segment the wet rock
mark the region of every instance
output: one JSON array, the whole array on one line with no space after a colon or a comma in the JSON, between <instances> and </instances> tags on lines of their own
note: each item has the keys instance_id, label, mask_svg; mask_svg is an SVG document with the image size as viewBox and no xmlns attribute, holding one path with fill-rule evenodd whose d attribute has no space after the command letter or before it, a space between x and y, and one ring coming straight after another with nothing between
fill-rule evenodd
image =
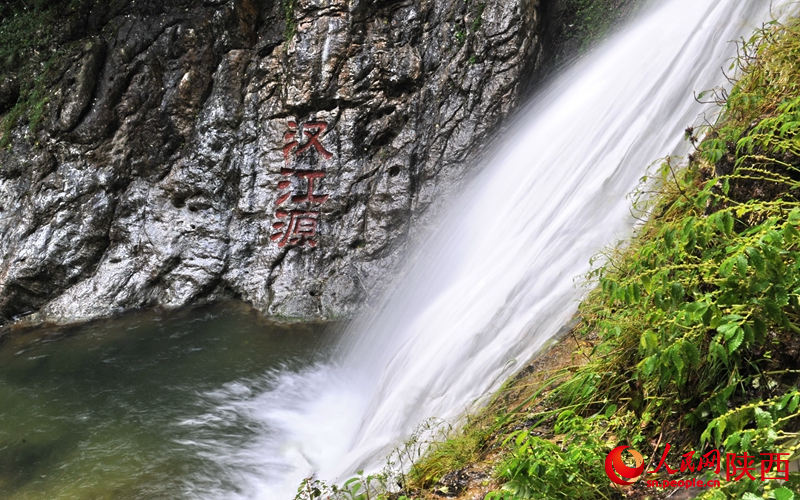
<instances>
[{"instance_id":1,"label":"wet rock","mask_svg":"<svg viewBox=\"0 0 800 500\"><path fill-rule=\"evenodd\" d=\"M100 67L105 50L105 43L101 40L90 40L86 44L80 58L72 65L61 80L61 89L63 96L59 103L58 117L56 128L62 132L70 131L79 121L89 104L93 94Z\"/></svg>"},{"instance_id":2,"label":"wet rock","mask_svg":"<svg viewBox=\"0 0 800 500\"><path fill-rule=\"evenodd\" d=\"M0 113L4 113L12 108L16 104L20 94L20 85L18 79L14 77L7 77L0 80Z\"/></svg>"},{"instance_id":3,"label":"wet rock","mask_svg":"<svg viewBox=\"0 0 800 500\"><path fill-rule=\"evenodd\" d=\"M480 146L518 104L528 78L540 71L542 21L537 0L431 1L298 0L294 2L231 0L196 2L163 0L117 3L84 8L84 27L93 33L71 48L52 78L42 129L30 132L22 119L11 135L11 146L0 151L0 317L7 321L36 310L35 320L79 321L139 307L174 307L231 296L246 300L266 314L297 319L348 317L385 281L401 258L408 236L416 233L425 216L457 191ZM4 79L0 89L0 112L14 100L14 87Z\"/></svg>"},{"instance_id":4,"label":"wet rock","mask_svg":"<svg viewBox=\"0 0 800 500\"><path fill-rule=\"evenodd\" d=\"M434 491L436 495L446 497L454 497L458 496L468 487L472 477L464 470L458 470L447 473L435 486Z\"/></svg>"}]
</instances>

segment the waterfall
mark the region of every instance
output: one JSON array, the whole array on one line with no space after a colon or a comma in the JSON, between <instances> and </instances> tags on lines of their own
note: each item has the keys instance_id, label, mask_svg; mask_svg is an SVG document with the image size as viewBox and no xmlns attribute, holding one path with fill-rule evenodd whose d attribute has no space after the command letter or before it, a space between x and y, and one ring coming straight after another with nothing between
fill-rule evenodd
<instances>
[{"instance_id":1,"label":"waterfall","mask_svg":"<svg viewBox=\"0 0 800 500\"><path fill-rule=\"evenodd\" d=\"M574 280L589 270L589 259L603 247L631 235L631 203L627 197L653 162L668 155L684 155L690 147L683 137L685 127L713 120L716 108L696 102L692 95L725 82L721 68L728 69L736 48L732 41L750 34L754 28L778 14L768 0L668 0L650 8L639 20L560 76L535 98L500 140L497 154L415 241L409 263L373 312L357 321L340 344L337 360L303 373L272 373L267 388L255 396L232 390L218 404L219 411L248 420L256 437L246 444L203 443L202 452L217 465L219 477L193 492L195 497L291 499L301 479L315 472L321 479L342 480L359 468L378 469L384 456L428 417L454 418L468 410L515 372L574 315L583 292Z\"/></svg>"}]
</instances>

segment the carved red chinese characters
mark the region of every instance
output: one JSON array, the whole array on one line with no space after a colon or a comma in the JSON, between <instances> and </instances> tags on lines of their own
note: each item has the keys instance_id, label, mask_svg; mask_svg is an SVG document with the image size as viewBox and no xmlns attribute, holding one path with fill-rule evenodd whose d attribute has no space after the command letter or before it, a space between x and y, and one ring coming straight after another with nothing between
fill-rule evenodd
<instances>
[{"instance_id":1,"label":"carved red chinese characters","mask_svg":"<svg viewBox=\"0 0 800 500\"><path fill-rule=\"evenodd\" d=\"M299 126L295 121L289 121L288 124L290 130L284 134L284 142L286 143L283 148L284 158L288 160L291 153L294 150L295 155L299 155L313 146L319 154L320 154L326 159L330 159L333 155L323 147L320 141L321 135L327 130L327 123L323 122L308 122ZM297 135L300 130L308 137L308 141L301 145Z\"/></svg>"},{"instance_id":2,"label":"carved red chinese characters","mask_svg":"<svg viewBox=\"0 0 800 500\"><path fill-rule=\"evenodd\" d=\"M293 210L288 212L283 210L276 211L277 219L283 219L289 217L289 221L273 223L273 229L284 231L276 233L271 236L272 241L280 240L278 246L283 247L288 244L295 245L300 245L307 244L314 248L317 244L316 240L311 239L316 235L317 224L319 212L313 211Z\"/></svg>"},{"instance_id":3,"label":"carved red chinese characters","mask_svg":"<svg viewBox=\"0 0 800 500\"><path fill-rule=\"evenodd\" d=\"M299 125L294 121L288 121L289 130L284 135L283 153L288 166L281 169L281 175L286 178L278 183L279 195L274 204L280 206L287 202L306 206L288 210L279 208L275 214L277 221L271 226L276 232L270 236L272 241L277 241L280 248L289 245L316 247L317 243L315 239L320 212L312 209L313 205L322 205L330 195L315 192L319 180L324 178L325 172L321 170L306 170L289 168L288 164L292 155L296 156L308 150L314 151L325 159L329 159L334 155L325 149L320 140L328 125L323 122L309 122ZM301 131L308 138L303 144L297 134ZM293 190L293 185L300 188Z\"/></svg>"}]
</instances>

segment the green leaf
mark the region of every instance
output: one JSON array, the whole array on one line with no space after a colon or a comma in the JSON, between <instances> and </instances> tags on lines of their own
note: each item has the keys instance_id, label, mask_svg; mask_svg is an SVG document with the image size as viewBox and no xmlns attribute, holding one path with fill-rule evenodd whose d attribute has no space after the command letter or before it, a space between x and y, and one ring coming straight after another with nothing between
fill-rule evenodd
<instances>
[{"instance_id":1,"label":"green leaf","mask_svg":"<svg viewBox=\"0 0 800 500\"><path fill-rule=\"evenodd\" d=\"M800 394L795 394L792 398L787 407L787 410L790 414L795 412L800 402Z\"/></svg>"},{"instance_id":2,"label":"green leaf","mask_svg":"<svg viewBox=\"0 0 800 500\"><path fill-rule=\"evenodd\" d=\"M800 239L800 232L795 228L793 224L789 223L785 227L783 231L784 239L786 240L787 244L792 245L796 240Z\"/></svg>"},{"instance_id":3,"label":"green leaf","mask_svg":"<svg viewBox=\"0 0 800 500\"><path fill-rule=\"evenodd\" d=\"M724 224L722 218L722 212L718 212L711 215L708 220L720 233L724 233Z\"/></svg>"},{"instance_id":4,"label":"green leaf","mask_svg":"<svg viewBox=\"0 0 800 500\"><path fill-rule=\"evenodd\" d=\"M678 350L673 348L669 350L671 360L673 364L677 369L679 373L683 371L684 366L685 366L683 358Z\"/></svg>"},{"instance_id":5,"label":"green leaf","mask_svg":"<svg viewBox=\"0 0 800 500\"><path fill-rule=\"evenodd\" d=\"M744 337L744 332L742 328L738 327L734 336L727 344L728 349L728 353L731 354L739 348L743 341Z\"/></svg>"},{"instance_id":6,"label":"green leaf","mask_svg":"<svg viewBox=\"0 0 800 500\"><path fill-rule=\"evenodd\" d=\"M717 331L723 335L725 340L728 340L735 336L737 331L741 327L736 323L727 323L718 327Z\"/></svg>"},{"instance_id":7,"label":"green leaf","mask_svg":"<svg viewBox=\"0 0 800 500\"><path fill-rule=\"evenodd\" d=\"M701 443L705 444L709 442L711 439L711 433L714 429L716 425L716 421L712 421L701 434Z\"/></svg>"},{"instance_id":8,"label":"green leaf","mask_svg":"<svg viewBox=\"0 0 800 500\"><path fill-rule=\"evenodd\" d=\"M650 352L656 351L658 349L659 343L657 335L653 331L649 330L642 335L641 342L642 347L647 351Z\"/></svg>"},{"instance_id":9,"label":"green leaf","mask_svg":"<svg viewBox=\"0 0 800 500\"><path fill-rule=\"evenodd\" d=\"M727 448L735 449L738 445L740 441L741 437L738 433L734 433L727 437L724 442L724 446ZM719 437L718 440L719 442Z\"/></svg>"},{"instance_id":10,"label":"green leaf","mask_svg":"<svg viewBox=\"0 0 800 500\"><path fill-rule=\"evenodd\" d=\"M766 298L761 301L765 311L773 320L780 320L782 317L782 312L775 302L776 301Z\"/></svg>"},{"instance_id":11,"label":"green leaf","mask_svg":"<svg viewBox=\"0 0 800 500\"><path fill-rule=\"evenodd\" d=\"M744 431L741 435L740 443L739 444L742 451L747 451L750 449L750 445L752 440L752 436L750 431Z\"/></svg>"},{"instance_id":12,"label":"green leaf","mask_svg":"<svg viewBox=\"0 0 800 500\"><path fill-rule=\"evenodd\" d=\"M772 426L773 420L771 414L756 406L755 411L755 418L758 428L762 429L767 428Z\"/></svg>"},{"instance_id":13,"label":"green leaf","mask_svg":"<svg viewBox=\"0 0 800 500\"><path fill-rule=\"evenodd\" d=\"M795 497L794 492L785 487L781 487L773 490L774 497L775 495L775 500L794 500Z\"/></svg>"},{"instance_id":14,"label":"green leaf","mask_svg":"<svg viewBox=\"0 0 800 500\"><path fill-rule=\"evenodd\" d=\"M784 287L780 286L775 286L774 291L776 302L777 307L784 307L789 304L789 296L787 291Z\"/></svg>"},{"instance_id":15,"label":"green leaf","mask_svg":"<svg viewBox=\"0 0 800 500\"><path fill-rule=\"evenodd\" d=\"M718 270L718 274L722 277L728 277L731 273L735 264L735 258L731 257L723 261Z\"/></svg>"},{"instance_id":16,"label":"green leaf","mask_svg":"<svg viewBox=\"0 0 800 500\"><path fill-rule=\"evenodd\" d=\"M689 366L693 367L697 367L700 363L700 354L698 349L696 345L690 341L687 341L682 344L682 349L684 354L688 361Z\"/></svg>"},{"instance_id":17,"label":"green leaf","mask_svg":"<svg viewBox=\"0 0 800 500\"><path fill-rule=\"evenodd\" d=\"M658 361L657 356L649 356L642 361L639 366L644 375L649 377L654 373L658 365Z\"/></svg>"},{"instance_id":18,"label":"green leaf","mask_svg":"<svg viewBox=\"0 0 800 500\"><path fill-rule=\"evenodd\" d=\"M760 318L756 317L753 321L753 327L756 335L762 340L766 334L767 328L766 323Z\"/></svg>"},{"instance_id":19,"label":"green leaf","mask_svg":"<svg viewBox=\"0 0 800 500\"><path fill-rule=\"evenodd\" d=\"M673 246L674 243L675 231L671 229L669 229L665 231L664 235L665 243L668 248Z\"/></svg>"},{"instance_id":20,"label":"green leaf","mask_svg":"<svg viewBox=\"0 0 800 500\"><path fill-rule=\"evenodd\" d=\"M696 322L700 321L705 314L708 309L709 305L705 302L692 302L694 303L687 304L685 308L684 308L691 317L692 321Z\"/></svg>"},{"instance_id":21,"label":"green leaf","mask_svg":"<svg viewBox=\"0 0 800 500\"><path fill-rule=\"evenodd\" d=\"M745 278L747 274L747 259L744 254L739 254L736 258L736 265L738 273L741 278Z\"/></svg>"},{"instance_id":22,"label":"green leaf","mask_svg":"<svg viewBox=\"0 0 800 500\"><path fill-rule=\"evenodd\" d=\"M728 364L728 356L727 352L724 347L716 341L712 341L709 346L709 355L712 359L716 358L726 364Z\"/></svg>"},{"instance_id":23,"label":"green leaf","mask_svg":"<svg viewBox=\"0 0 800 500\"><path fill-rule=\"evenodd\" d=\"M641 277L641 282L642 286L646 289L645 290L651 291L650 290L651 279L649 275L646 275Z\"/></svg>"},{"instance_id":24,"label":"green leaf","mask_svg":"<svg viewBox=\"0 0 800 500\"><path fill-rule=\"evenodd\" d=\"M724 432L727 425L727 421L723 419L720 419L715 426L715 435L716 443L722 442L722 437L724 436ZM737 440L738 442L738 437Z\"/></svg>"},{"instance_id":25,"label":"green leaf","mask_svg":"<svg viewBox=\"0 0 800 500\"><path fill-rule=\"evenodd\" d=\"M779 411L786 407L789 401L792 396L792 393L786 393L780 401L775 407L778 411Z\"/></svg>"},{"instance_id":26,"label":"green leaf","mask_svg":"<svg viewBox=\"0 0 800 500\"><path fill-rule=\"evenodd\" d=\"M729 237L732 234L734 223L733 217L729 211L725 211L717 214L714 220L714 225L719 231ZM725 181L727 182L727 178Z\"/></svg>"}]
</instances>

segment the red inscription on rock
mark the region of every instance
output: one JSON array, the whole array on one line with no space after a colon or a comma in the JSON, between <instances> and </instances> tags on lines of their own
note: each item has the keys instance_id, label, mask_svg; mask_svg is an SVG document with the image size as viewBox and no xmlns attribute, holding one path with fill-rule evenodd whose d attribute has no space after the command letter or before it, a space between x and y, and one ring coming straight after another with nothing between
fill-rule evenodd
<instances>
[{"instance_id":1,"label":"red inscription on rock","mask_svg":"<svg viewBox=\"0 0 800 500\"><path fill-rule=\"evenodd\" d=\"M284 219L288 217L288 221L273 223L273 229L281 231L271 236L272 241L279 240L278 246L283 247L288 244L293 245L302 245L307 244L312 247L317 246L317 241L312 239L316 235L317 223L320 212L298 210L286 211L280 210L276 212L277 219Z\"/></svg>"},{"instance_id":2,"label":"red inscription on rock","mask_svg":"<svg viewBox=\"0 0 800 500\"><path fill-rule=\"evenodd\" d=\"M289 245L316 247L317 243L315 239L319 217L319 211L298 209L288 210L278 209L275 214L277 221L271 227L278 232L271 235L271 241L277 241L280 248ZM287 178L278 183L278 188L281 192L274 203L279 206L289 201L293 204L304 204L321 205L329 198L328 194L315 193L315 181L324 178L326 172L319 170L307 170L281 168L281 175ZM289 130L284 135L283 155L288 164L291 155L296 156L312 148L325 159L330 159L333 155L324 148L320 142L320 138L327 129L328 124L323 122L309 122L299 125L293 121L288 121ZM298 178L301 189L297 192L292 191L292 177ZM301 144L297 136L301 130L308 140Z\"/></svg>"},{"instance_id":3,"label":"red inscription on rock","mask_svg":"<svg viewBox=\"0 0 800 500\"><path fill-rule=\"evenodd\" d=\"M284 157L287 161L294 150L295 156L304 152L313 146L319 154L320 154L326 159L332 158L333 154L326 150L320 142L321 137L327 129L327 123L323 122L309 122L299 125L294 121L288 121L289 131L284 134L284 140L285 144L283 148ZM307 141L302 145L298 139L297 134L301 131L308 137Z\"/></svg>"}]
</instances>

